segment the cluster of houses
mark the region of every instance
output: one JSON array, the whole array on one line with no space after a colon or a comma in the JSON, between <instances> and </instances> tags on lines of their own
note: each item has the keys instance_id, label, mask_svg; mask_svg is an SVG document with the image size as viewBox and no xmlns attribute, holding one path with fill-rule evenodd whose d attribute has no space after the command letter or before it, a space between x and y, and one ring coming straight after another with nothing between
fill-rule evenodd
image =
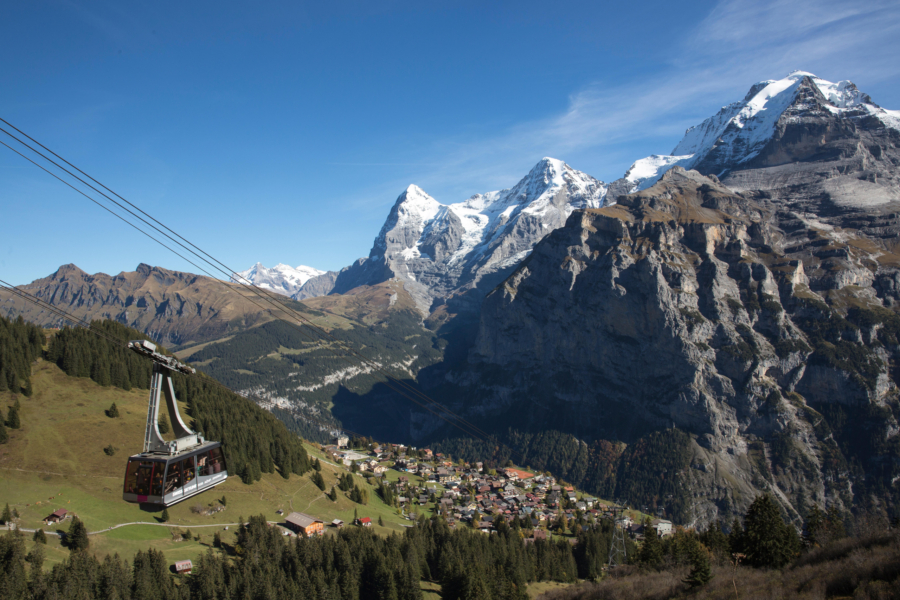
<instances>
[{"instance_id":1,"label":"cluster of houses","mask_svg":"<svg viewBox=\"0 0 900 600\"><path fill-rule=\"evenodd\" d=\"M567 522L587 528L604 518L616 519L618 525L637 537L643 537L643 524L634 522L630 517L590 496L577 494L575 488L561 486L553 476L533 474L512 468L486 472L482 463L455 463L429 449L418 450L401 445L374 446L367 454L345 449L347 439L335 439L336 444L325 447L326 453L337 462L382 476L389 468L401 472L396 484L399 506L411 513L417 508L433 502L436 511L444 515L452 526L465 521L477 529L488 532L495 529L494 524L502 516L507 523L516 518L527 529L533 529L537 538L545 536L544 530L553 528L561 513L566 515ZM675 532L671 521L656 519L651 524L662 537Z\"/></svg>"}]
</instances>

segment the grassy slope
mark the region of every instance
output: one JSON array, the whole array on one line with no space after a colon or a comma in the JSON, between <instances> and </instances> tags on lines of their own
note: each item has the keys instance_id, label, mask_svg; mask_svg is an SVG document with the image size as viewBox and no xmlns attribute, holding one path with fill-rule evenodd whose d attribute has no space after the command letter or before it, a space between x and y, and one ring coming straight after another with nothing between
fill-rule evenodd
<instances>
[{"instance_id":1,"label":"grassy slope","mask_svg":"<svg viewBox=\"0 0 900 600\"><path fill-rule=\"evenodd\" d=\"M126 456L140 451L148 396L147 390L124 391L116 388L103 388L88 379L68 377L52 364L40 361L34 367L34 397L20 397L22 429L10 431L10 443L0 446L0 507L7 503L21 514L20 527L30 529L43 526L41 519L61 507L78 514L90 531L98 531L123 522L157 522L160 513L147 512L120 499ZM201 535L201 542L172 542L171 528L158 525L134 525L91 536L91 550L100 555L117 552L129 559L136 550L152 546L165 552L171 561L198 556L225 524L260 513L272 521L280 520L275 510L306 512L328 522L336 518L350 521L356 506L360 516L383 517L386 527L375 527L379 532L401 531L405 521L379 499L371 487L368 506L355 505L340 492L337 502L332 502L310 481L309 474L286 480L277 474L264 474L262 480L248 487L234 476L211 492L206 492L169 509L170 523L181 526L210 526L192 530ZM223 495L227 500L227 509L209 517L191 513L191 506L216 504ZM48 565L65 557L67 552L52 538L48 547ZM327 490L345 469L322 463ZM122 417L111 420L103 413L115 401ZM6 392L0 394L0 406L12 405L12 395ZM102 449L110 444L120 449L113 457L107 456ZM312 455L322 457L318 451L308 446ZM67 522L59 528L68 531Z\"/></svg>"}]
</instances>

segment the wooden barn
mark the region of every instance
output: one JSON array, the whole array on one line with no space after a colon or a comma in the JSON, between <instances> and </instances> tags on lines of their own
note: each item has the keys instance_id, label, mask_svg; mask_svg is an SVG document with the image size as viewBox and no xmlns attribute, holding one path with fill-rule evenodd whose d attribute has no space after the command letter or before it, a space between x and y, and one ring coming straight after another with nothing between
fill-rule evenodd
<instances>
[{"instance_id":1,"label":"wooden barn","mask_svg":"<svg viewBox=\"0 0 900 600\"><path fill-rule=\"evenodd\" d=\"M324 535L324 522L308 515L296 512L292 512L285 519L286 525L297 533L310 537L314 535Z\"/></svg>"}]
</instances>

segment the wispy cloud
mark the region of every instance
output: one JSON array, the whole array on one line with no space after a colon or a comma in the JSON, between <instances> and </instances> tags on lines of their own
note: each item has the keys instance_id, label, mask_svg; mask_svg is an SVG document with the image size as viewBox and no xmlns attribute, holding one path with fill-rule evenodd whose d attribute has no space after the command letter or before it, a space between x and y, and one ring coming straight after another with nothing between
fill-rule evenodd
<instances>
[{"instance_id":1,"label":"wispy cloud","mask_svg":"<svg viewBox=\"0 0 900 600\"><path fill-rule=\"evenodd\" d=\"M452 191L482 184L480 191L513 183L531 163L545 154L565 159L574 155L590 155L594 164L573 165L608 180L620 176L630 162L643 156L622 157L641 140L658 140L662 145L652 152L668 153L687 127L712 114L720 105L741 99L753 82L783 76L795 69L809 70L826 79L854 78L872 83L894 78L900 73L900 7L894 2L847 3L834 1L798 0L723 0L674 48L665 66L652 76L629 82L608 82L602 78L571 95L565 112L517 125L491 137L463 136L436 143L426 161L441 164L440 169L421 169L419 181L428 189Z\"/></svg>"}]
</instances>

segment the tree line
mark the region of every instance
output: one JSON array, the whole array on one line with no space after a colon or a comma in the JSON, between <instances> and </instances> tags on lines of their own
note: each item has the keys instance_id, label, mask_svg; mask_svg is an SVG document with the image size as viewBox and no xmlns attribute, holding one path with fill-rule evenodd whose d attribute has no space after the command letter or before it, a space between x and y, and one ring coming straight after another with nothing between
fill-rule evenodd
<instances>
[{"instance_id":1,"label":"tree line","mask_svg":"<svg viewBox=\"0 0 900 600\"><path fill-rule=\"evenodd\" d=\"M76 522L71 525L70 558L44 573L41 544L26 554L24 536L13 529L0 539L0 586L9 600L92 598L127 600L230 600L282 598L364 600L421 600L421 580L440 582L443 600L526 600L526 584L539 581L571 583L579 579L597 580L603 578L614 527L610 521L576 527L575 538L526 540L525 531L498 518L495 534L486 535L466 527L451 528L443 518L421 516L412 528L383 537L365 528L346 528L331 536L287 539L261 515L240 526L230 544L217 535L214 546L198 559L190 576L171 576L163 554L153 550L136 554L131 565L118 556L99 559L85 553L85 544L76 543ZM684 582L695 588L711 581L710 561L736 560L755 568L781 568L797 558L805 548L813 548L844 536L842 520L836 513L811 512L804 537L782 519L776 504L767 494L755 499L741 523L737 521L727 535L718 524L702 532L678 529L674 535L660 539L648 525L639 551L628 541L629 562L653 570L688 564L692 566Z\"/></svg>"},{"instance_id":2,"label":"tree line","mask_svg":"<svg viewBox=\"0 0 900 600\"><path fill-rule=\"evenodd\" d=\"M43 346L45 342L45 336L42 328L27 322L20 316L13 321L0 316L0 392L8 391L14 394L22 394L28 398L32 395L31 372L31 365L39 357L43 356Z\"/></svg>"}]
</instances>

